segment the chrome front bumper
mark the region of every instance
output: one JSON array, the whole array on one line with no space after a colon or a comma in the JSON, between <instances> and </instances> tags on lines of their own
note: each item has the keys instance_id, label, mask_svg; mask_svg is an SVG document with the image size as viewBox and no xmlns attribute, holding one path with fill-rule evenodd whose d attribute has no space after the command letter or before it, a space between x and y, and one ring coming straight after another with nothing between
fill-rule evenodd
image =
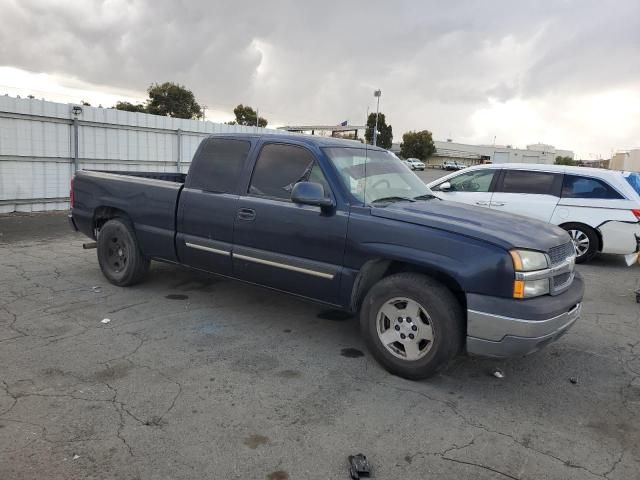
<instances>
[{"instance_id":1,"label":"chrome front bumper","mask_svg":"<svg viewBox=\"0 0 640 480\"><path fill-rule=\"evenodd\" d=\"M578 303L569 310L551 318L539 320L527 320L502 316L468 309L468 319L466 349L468 353L478 355L497 358L524 356L535 352L561 337L576 321L580 316L582 304Z\"/></svg>"}]
</instances>

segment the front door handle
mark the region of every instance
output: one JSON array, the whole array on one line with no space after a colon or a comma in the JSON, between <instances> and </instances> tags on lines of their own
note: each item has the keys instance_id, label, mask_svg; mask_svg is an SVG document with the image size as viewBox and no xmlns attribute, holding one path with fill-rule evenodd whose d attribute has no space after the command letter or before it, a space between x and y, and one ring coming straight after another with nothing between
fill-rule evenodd
<instances>
[{"instance_id":1,"label":"front door handle","mask_svg":"<svg viewBox=\"0 0 640 480\"><path fill-rule=\"evenodd\" d=\"M477 200L476 205L483 206L487 206L491 203L488 201L478 201Z\"/></svg>"},{"instance_id":2,"label":"front door handle","mask_svg":"<svg viewBox=\"0 0 640 480\"><path fill-rule=\"evenodd\" d=\"M491 205L494 206L504 206L505 204L506 203L498 202L492 202Z\"/></svg>"},{"instance_id":3,"label":"front door handle","mask_svg":"<svg viewBox=\"0 0 640 480\"><path fill-rule=\"evenodd\" d=\"M256 215L256 214L255 210L248 208L240 208L237 213L237 218L240 220L251 221L255 219Z\"/></svg>"}]
</instances>

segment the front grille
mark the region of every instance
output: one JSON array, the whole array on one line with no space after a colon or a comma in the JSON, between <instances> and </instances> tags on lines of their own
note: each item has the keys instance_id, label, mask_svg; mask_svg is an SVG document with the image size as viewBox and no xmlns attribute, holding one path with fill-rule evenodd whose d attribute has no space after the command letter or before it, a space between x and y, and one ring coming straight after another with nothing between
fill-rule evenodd
<instances>
[{"instance_id":1,"label":"front grille","mask_svg":"<svg viewBox=\"0 0 640 480\"><path fill-rule=\"evenodd\" d=\"M567 272L556 276L552 278L552 291L557 292L569 286L569 285L573 279L573 272Z\"/></svg>"},{"instance_id":2,"label":"front grille","mask_svg":"<svg viewBox=\"0 0 640 480\"><path fill-rule=\"evenodd\" d=\"M550 291L551 295L556 295L561 293L570 287L574 277L573 266L572 264L569 271L565 271L554 276L550 280ZM569 257L575 256L575 249L572 241L568 243L551 248L548 253L551 263L552 268L563 263Z\"/></svg>"},{"instance_id":3,"label":"front grille","mask_svg":"<svg viewBox=\"0 0 640 480\"><path fill-rule=\"evenodd\" d=\"M548 253L551 261L551 265L554 266L565 261L569 257L575 254L575 249L572 241L568 243L551 248Z\"/></svg>"}]
</instances>

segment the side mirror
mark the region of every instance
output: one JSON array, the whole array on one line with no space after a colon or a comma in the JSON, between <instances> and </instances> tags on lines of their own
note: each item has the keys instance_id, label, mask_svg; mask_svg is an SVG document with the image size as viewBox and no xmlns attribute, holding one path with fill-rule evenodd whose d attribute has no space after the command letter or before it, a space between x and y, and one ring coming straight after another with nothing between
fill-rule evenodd
<instances>
[{"instance_id":1,"label":"side mirror","mask_svg":"<svg viewBox=\"0 0 640 480\"><path fill-rule=\"evenodd\" d=\"M444 182L438 186L438 190L443 191L448 191L451 189L451 185L450 182Z\"/></svg>"},{"instance_id":2,"label":"side mirror","mask_svg":"<svg viewBox=\"0 0 640 480\"><path fill-rule=\"evenodd\" d=\"M291 192L291 200L295 203L316 206L323 208L333 207L335 202L330 198L324 196L324 189L321 184L313 182L297 182L294 186Z\"/></svg>"}]
</instances>

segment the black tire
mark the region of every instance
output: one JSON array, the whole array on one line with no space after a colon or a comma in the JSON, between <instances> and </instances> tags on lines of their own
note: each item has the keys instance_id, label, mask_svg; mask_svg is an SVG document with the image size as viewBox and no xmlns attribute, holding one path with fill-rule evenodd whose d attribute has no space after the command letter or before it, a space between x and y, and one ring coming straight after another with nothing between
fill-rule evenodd
<instances>
[{"instance_id":1,"label":"black tire","mask_svg":"<svg viewBox=\"0 0 640 480\"><path fill-rule=\"evenodd\" d=\"M138 283L143 280L149 269L150 261L141 252L131 223L126 218L115 218L106 222L100 230L97 241L97 254L100 267L104 276L113 284L119 286L130 286Z\"/></svg>"},{"instance_id":2,"label":"black tire","mask_svg":"<svg viewBox=\"0 0 640 480\"><path fill-rule=\"evenodd\" d=\"M566 230L572 238L576 247L576 263L584 263L594 258L597 254L600 248L600 241L596 232L590 227L586 225L578 223L568 223L561 226ZM579 248L576 242L585 240L585 237L588 241L588 247L583 252L579 253ZM584 247L584 243L582 243L582 247Z\"/></svg>"},{"instance_id":3,"label":"black tire","mask_svg":"<svg viewBox=\"0 0 640 480\"><path fill-rule=\"evenodd\" d=\"M438 282L424 275L415 273L399 273L384 278L372 287L364 299L360 313L360 327L366 343L373 356L391 373L412 380L424 379L436 373L462 350L464 339L464 316L461 306L450 290ZM413 361L400 358L392 353L379 337L378 330L383 323L389 324L388 317L379 315L381 308L398 297L407 298L416 302L426 311L432 331L433 340L425 343L424 356ZM391 331L391 324L386 331ZM396 343L398 349L402 346Z\"/></svg>"}]
</instances>

